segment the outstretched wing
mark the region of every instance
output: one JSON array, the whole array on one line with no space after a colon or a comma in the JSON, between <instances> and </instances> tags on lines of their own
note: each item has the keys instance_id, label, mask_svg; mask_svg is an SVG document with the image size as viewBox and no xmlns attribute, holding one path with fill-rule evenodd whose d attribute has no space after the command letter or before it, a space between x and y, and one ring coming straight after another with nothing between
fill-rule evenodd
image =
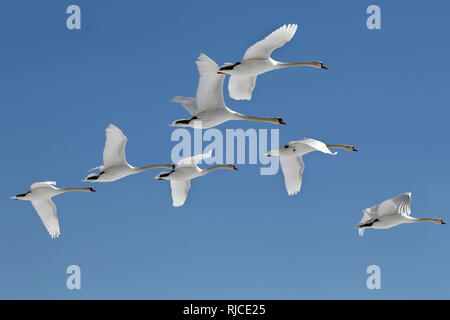
<instances>
[{"instance_id":1,"label":"outstretched wing","mask_svg":"<svg viewBox=\"0 0 450 320\"><path fill-rule=\"evenodd\" d=\"M397 196L387 200L381 203L378 210L380 216L394 214L409 216L411 213L411 193L409 192Z\"/></svg>"},{"instance_id":2,"label":"outstretched wing","mask_svg":"<svg viewBox=\"0 0 450 320\"><path fill-rule=\"evenodd\" d=\"M278 29L273 32L262 40L256 43L252 47L248 48L244 55L243 59L261 59L268 58L274 50L283 46L287 42L291 40L295 33L297 29L297 24L290 24L288 25L284 25Z\"/></svg>"},{"instance_id":3,"label":"outstretched wing","mask_svg":"<svg viewBox=\"0 0 450 320\"><path fill-rule=\"evenodd\" d=\"M56 184L56 182L54 181L45 181L41 182L37 182L32 184L30 188L32 190L38 188L53 188Z\"/></svg>"},{"instance_id":4,"label":"outstretched wing","mask_svg":"<svg viewBox=\"0 0 450 320\"><path fill-rule=\"evenodd\" d=\"M184 108L192 115L195 115L197 112L198 106L197 108L196 98L190 97L175 96L171 101L181 103Z\"/></svg>"},{"instance_id":5,"label":"outstretched wing","mask_svg":"<svg viewBox=\"0 0 450 320\"><path fill-rule=\"evenodd\" d=\"M197 113L225 108L223 92L223 83L225 78L225 74L218 74L219 66L214 61L204 54L202 53L196 62L200 77L196 95L197 109Z\"/></svg>"},{"instance_id":6,"label":"outstretched wing","mask_svg":"<svg viewBox=\"0 0 450 320\"><path fill-rule=\"evenodd\" d=\"M281 166L284 177L285 186L287 191L290 196L297 194L300 190L302 183L302 176L304 168L304 164L300 156L280 156L280 162Z\"/></svg>"},{"instance_id":7,"label":"outstretched wing","mask_svg":"<svg viewBox=\"0 0 450 320\"><path fill-rule=\"evenodd\" d=\"M205 159L210 158L212 155L212 151L211 149L208 153L195 155L191 157L187 157L180 160L176 166L177 167L189 166L193 166L197 164L201 161Z\"/></svg>"},{"instance_id":8,"label":"outstretched wing","mask_svg":"<svg viewBox=\"0 0 450 320\"><path fill-rule=\"evenodd\" d=\"M331 152L325 143L321 142L321 141L310 138L305 138L305 139L298 141L292 142L292 144L296 145L296 151L303 155L313 151L319 151L325 153L334 155L338 153L336 152Z\"/></svg>"},{"instance_id":9,"label":"outstretched wing","mask_svg":"<svg viewBox=\"0 0 450 320\"><path fill-rule=\"evenodd\" d=\"M104 167L111 167L119 165L122 165L126 163L125 149L127 141L126 137L121 130L111 123L106 130L106 140L105 147L103 153L103 157Z\"/></svg>"},{"instance_id":10,"label":"outstretched wing","mask_svg":"<svg viewBox=\"0 0 450 320\"><path fill-rule=\"evenodd\" d=\"M241 76L233 75L229 77L228 88L230 97L236 100L250 100L252 96L252 92L255 86L257 76Z\"/></svg>"},{"instance_id":11,"label":"outstretched wing","mask_svg":"<svg viewBox=\"0 0 450 320\"><path fill-rule=\"evenodd\" d=\"M173 206L178 207L183 205L184 204L188 194L188 192L190 188L190 180L170 180L171 192L173 202Z\"/></svg>"},{"instance_id":12,"label":"outstretched wing","mask_svg":"<svg viewBox=\"0 0 450 320\"><path fill-rule=\"evenodd\" d=\"M42 222L46 228L52 238L56 238L60 235L60 231L58 219L56 211L56 207L51 199L45 199L43 200L35 200L31 201L32 204L39 216Z\"/></svg>"}]
</instances>

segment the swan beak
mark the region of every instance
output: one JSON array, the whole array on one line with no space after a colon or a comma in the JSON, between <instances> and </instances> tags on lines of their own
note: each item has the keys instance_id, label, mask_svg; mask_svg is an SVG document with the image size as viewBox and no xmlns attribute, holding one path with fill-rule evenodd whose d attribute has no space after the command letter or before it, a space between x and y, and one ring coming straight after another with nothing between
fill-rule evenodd
<instances>
[{"instance_id":1,"label":"swan beak","mask_svg":"<svg viewBox=\"0 0 450 320\"><path fill-rule=\"evenodd\" d=\"M441 224L447 225L446 224L446 222L442 220L441 219Z\"/></svg>"},{"instance_id":2,"label":"swan beak","mask_svg":"<svg viewBox=\"0 0 450 320\"><path fill-rule=\"evenodd\" d=\"M357 152L359 151L354 147L352 145L351 149L352 147L352 151Z\"/></svg>"},{"instance_id":3,"label":"swan beak","mask_svg":"<svg viewBox=\"0 0 450 320\"><path fill-rule=\"evenodd\" d=\"M280 119L279 122L280 124L287 125L287 123Z\"/></svg>"},{"instance_id":4,"label":"swan beak","mask_svg":"<svg viewBox=\"0 0 450 320\"><path fill-rule=\"evenodd\" d=\"M89 188L90 192L96 192L96 190L92 188Z\"/></svg>"},{"instance_id":5,"label":"swan beak","mask_svg":"<svg viewBox=\"0 0 450 320\"><path fill-rule=\"evenodd\" d=\"M238 168L235 166L231 167L234 169L232 170L237 170L238 172Z\"/></svg>"},{"instance_id":6,"label":"swan beak","mask_svg":"<svg viewBox=\"0 0 450 320\"><path fill-rule=\"evenodd\" d=\"M321 64L321 68L325 70L329 70L328 69L325 65Z\"/></svg>"}]
</instances>

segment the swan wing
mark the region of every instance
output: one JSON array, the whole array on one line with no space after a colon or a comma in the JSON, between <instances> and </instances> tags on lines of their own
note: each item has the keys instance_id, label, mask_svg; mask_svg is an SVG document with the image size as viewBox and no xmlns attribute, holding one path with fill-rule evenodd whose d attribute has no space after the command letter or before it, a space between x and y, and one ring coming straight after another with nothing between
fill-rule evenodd
<instances>
[{"instance_id":1,"label":"swan wing","mask_svg":"<svg viewBox=\"0 0 450 320\"><path fill-rule=\"evenodd\" d=\"M295 145L297 152L298 152L302 155L309 153L309 152L318 151L329 154L335 155L338 153L336 152L332 152L326 145L326 144L318 140L310 138L305 138L305 139L298 141L293 142L291 143Z\"/></svg>"},{"instance_id":2,"label":"swan wing","mask_svg":"<svg viewBox=\"0 0 450 320\"><path fill-rule=\"evenodd\" d=\"M39 200L35 200L31 201L34 208L38 214L42 222L52 238L56 238L60 235L60 231L58 219L55 205L52 200L48 198L48 199Z\"/></svg>"},{"instance_id":3,"label":"swan wing","mask_svg":"<svg viewBox=\"0 0 450 320\"><path fill-rule=\"evenodd\" d=\"M378 206L372 206L374 207L367 208L363 210L363 216L357 226L358 228L359 236L363 236L364 234L365 228L360 228L360 226L364 225L373 221L378 218Z\"/></svg>"},{"instance_id":4,"label":"swan wing","mask_svg":"<svg viewBox=\"0 0 450 320\"><path fill-rule=\"evenodd\" d=\"M297 24L291 24L287 25L284 25L267 36L249 48L247 50L244 55L244 60L249 59L265 59L269 58L271 54L274 50L283 46L286 42L290 41L296 32L297 28Z\"/></svg>"},{"instance_id":5,"label":"swan wing","mask_svg":"<svg viewBox=\"0 0 450 320\"><path fill-rule=\"evenodd\" d=\"M212 148L208 153L200 154L189 157L184 158L178 162L177 167L190 166L194 166L198 164L199 162L212 156Z\"/></svg>"},{"instance_id":6,"label":"swan wing","mask_svg":"<svg viewBox=\"0 0 450 320\"><path fill-rule=\"evenodd\" d=\"M125 149L127 141L126 137L121 130L111 123L106 130L106 141L103 153L103 157L104 167L114 167L112 166L122 165L127 163L125 153Z\"/></svg>"},{"instance_id":7,"label":"swan wing","mask_svg":"<svg viewBox=\"0 0 450 320\"><path fill-rule=\"evenodd\" d=\"M363 216L358 225L368 223L368 222L376 219L379 217L378 212L378 205L372 207L364 209L363 212Z\"/></svg>"},{"instance_id":8,"label":"swan wing","mask_svg":"<svg viewBox=\"0 0 450 320\"><path fill-rule=\"evenodd\" d=\"M219 66L214 61L204 54L202 53L196 62L200 77L196 95L197 109L197 113L225 108L223 92L223 83L225 78L225 74L218 74Z\"/></svg>"},{"instance_id":9,"label":"swan wing","mask_svg":"<svg viewBox=\"0 0 450 320\"><path fill-rule=\"evenodd\" d=\"M184 108L192 115L195 115L197 112L198 106L197 108L196 98L190 97L175 96L171 101L181 103Z\"/></svg>"},{"instance_id":10,"label":"swan wing","mask_svg":"<svg viewBox=\"0 0 450 320\"><path fill-rule=\"evenodd\" d=\"M300 156L280 156L280 162L281 166L284 177L285 186L287 191L290 196L297 194L300 190L302 183L302 176L304 168L304 164Z\"/></svg>"},{"instance_id":11,"label":"swan wing","mask_svg":"<svg viewBox=\"0 0 450 320\"><path fill-rule=\"evenodd\" d=\"M236 100L250 100L252 96L252 92L255 86L257 76L241 76L233 75L229 77L228 88L230 97Z\"/></svg>"},{"instance_id":12,"label":"swan wing","mask_svg":"<svg viewBox=\"0 0 450 320\"><path fill-rule=\"evenodd\" d=\"M32 184L30 188L32 190L38 188L51 188L55 187L56 183L55 181L45 181L41 182L37 182Z\"/></svg>"},{"instance_id":13,"label":"swan wing","mask_svg":"<svg viewBox=\"0 0 450 320\"><path fill-rule=\"evenodd\" d=\"M384 215L397 214L406 216L410 216L411 212L411 193L408 192L394 197L383 202L379 206L379 212L380 216Z\"/></svg>"},{"instance_id":14,"label":"swan wing","mask_svg":"<svg viewBox=\"0 0 450 320\"><path fill-rule=\"evenodd\" d=\"M171 192L173 202L173 206L176 207L182 206L184 204L188 194L188 192L190 188L190 180L170 180Z\"/></svg>"}]
</instances>

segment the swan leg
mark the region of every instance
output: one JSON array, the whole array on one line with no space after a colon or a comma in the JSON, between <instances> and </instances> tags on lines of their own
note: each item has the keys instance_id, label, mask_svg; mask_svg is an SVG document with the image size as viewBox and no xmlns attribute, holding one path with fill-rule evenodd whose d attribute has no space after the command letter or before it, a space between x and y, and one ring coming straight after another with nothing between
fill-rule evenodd
<instances>
[{"instance_id":1,"label":"swan leg","mask_svg":"<svg viewBox=\"0 0 450 320\"><path fill-rule=\"evenodd\" d=\"M101 175L105 173L104 171L100 172L98 175L94 176L92 176L85 179L87 180L97 180Z\"/></svg>"},{"instance_id":2,"label":"swan leg","mask_svg":"<svg viewBox=\"0 0 450 320\"><path fill-rule=\"evenodd\" d=\"M175 171L176 170L172 170L172 171L164 173L159 174L157 178L159 180L165 180L162 178L165 178L169 176L169 175Z\"/></svg>"},{"instance_id":3,"label":"swan leg","mask_svg":"<svg viewBox=\"0 0 450 320\"><path fill-rule=\"evenodd\" d=\"M188 119L178 120L173 124L183 124L187 125L193 120L197 119L197 117L195 116Z\"/></svg>"},{"instance_id":4,"label":"swan leg","mask_svg":"<svg viewBox=\"0 0 450 320\"><path fill-rule=\"evenodd\" d=\"M30 192L26 192L26 193L16 195L16 197L24 197Z\"/></svg>"},{"instance_id":5,"label":"swan leg","mask_svg":"<svg viewBox=\"0 0 450 320\"><path fill-rule=\"evenodd\" d=\"M241 64L241 62L237 62L237 63L229 65L227 65L223 67L220 68L219 71L232 70L234 69L234 67L240 64Z\"/></svg>"},{"instance_id":6,"label":"swan leg","mask_svg":"<svg viewBox=\"0 0 450 320\"><path fill-rule=\"evenodd\" d=\"M375 220L369 222L358 226L358 228L369 227L371 227L373 224L374 223L379 221L379 219L375 219Z\"/></svg>"}]
</instances>

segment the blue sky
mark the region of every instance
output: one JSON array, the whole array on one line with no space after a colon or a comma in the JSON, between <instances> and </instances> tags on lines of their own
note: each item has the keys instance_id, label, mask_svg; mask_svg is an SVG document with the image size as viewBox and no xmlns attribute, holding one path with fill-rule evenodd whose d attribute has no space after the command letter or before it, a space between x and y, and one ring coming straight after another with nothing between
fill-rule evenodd
<instances>
[{"instance_id":1,"label":"blue sky","mask_svg":"<svg viewBox=\"0 0 450 320\"><path fill-rule=\"evenodd\" d=\"M437 217L450 220L448 207L450 147L448 96L449 67L448 16L450 4L441 0L432 6L425 1L269 1L247 2L233 0L222 3L207 1L18 1L6 0L0 6L1 71L0 76L0 140L2 147L0 197L2 220L0 227L0 298L121 299L413 299L450 298L449 227L424 223L383 230L370 230L360 239L355 227L361 216L361 210L403 192L413 192L412 215L419 217ZM132 165L170 162L172 121L188 116L186 110L169 100L176 95L194 96L198 78L194 61L202 51L219 63L239 61L247 47L285 23L299 23L299 29L292 41L272 55L280 61L323 60L329 71L305 68L274 71L260 76L251 101L233 101L225 94L226 103L236 111L263 116L281 116L288 124L280 129L280 142L311 137L327 142L357 145L359 153L341 152L335 157L315 152L304 157L306 166L301 193L291 198L286 194L281 174L261 177L258 165L240 165L238 173L222 170L193 181L185 206L172 208L168 182L153 180L158 170L95 186L97 194L71 193L56 197L62 237L52 241L29 203L11 200L7 197L23 192L35 181L56 180L59 187L81 186L86 170L100 164L107 124L114 123L128 136L127 157ZM374 31L366 29L366 7L371 4L381 5L383 29ZM66 30L66 7L77 3L82 9L82 31ZM65 269L72 264L81 266L82 290L67 290ZM366 267L379 264L382 274L382 290L366 289ZM279 128L270 124L231 121L217 128Z\"/></svg>"}]
</instances>

